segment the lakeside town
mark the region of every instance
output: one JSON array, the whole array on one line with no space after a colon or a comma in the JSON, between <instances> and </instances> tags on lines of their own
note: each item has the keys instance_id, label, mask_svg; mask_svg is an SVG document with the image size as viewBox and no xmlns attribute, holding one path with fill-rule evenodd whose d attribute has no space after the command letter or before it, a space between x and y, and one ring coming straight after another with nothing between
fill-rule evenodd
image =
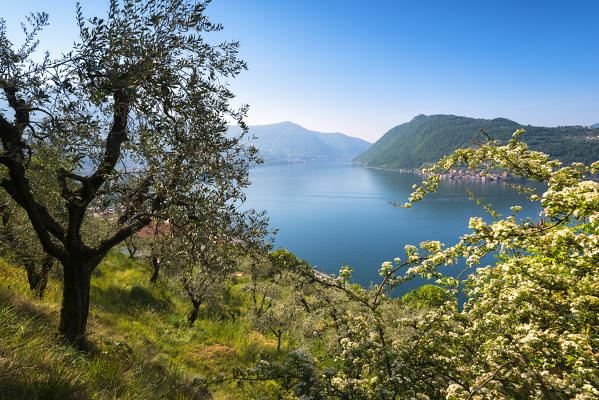
<instances>
[{"instance_id":1,"label":"lakeside town","mask_svg":"<svg viewBox=\"0 0 599 400\"><path fill-rule=\"evenodd\" d=\"M497 182L500 181L506 181L509 177L507 171L499 172L486 172L482 170L456 169L452 169L447 172L440 175L440 179L445 180L471 180L484 182L489 181ZM358 163L352 163L352 165L357 165L366 168L381 170L416 174L426 176L423 169L395 169L376 167L366 165Z\"/></svg>"}]
</instances>

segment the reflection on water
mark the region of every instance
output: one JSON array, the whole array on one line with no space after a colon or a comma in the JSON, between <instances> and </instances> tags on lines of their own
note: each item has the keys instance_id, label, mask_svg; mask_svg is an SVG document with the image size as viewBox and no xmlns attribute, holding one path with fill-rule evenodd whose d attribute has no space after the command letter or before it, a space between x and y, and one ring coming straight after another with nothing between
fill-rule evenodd
<instances>
[{"instance_id":1,"label":"reflection on water","mask_svg":"<svg viewBox=\"0 0 599 400\"><path fill-rule=\"evenodd\" d=\"M537 205L529 202L515 190L503 182L455 181L442 181L437 192L408 209L392 207L389 201L404 203L410 195L413 185L421 181L421 177L415 174L378 170L339 164L294 164L290 165L262 166L251 170L252 185L247 192L247 206L268 211L272 226L280 229L275 238L275 247L284 247L326 272L336 273L340 266L348 265L354 269L354 280L364 285L378 281L378 269L382 262L403 257L405 244L417 244L425 240L438 240L447 245L453 245L461 234L468 233L468 221L471 216L480 216L488 220L492 219L469 198L468 190L473 192L486 203L492 203L498 212L508 215L512 205L522 205L522 216L537 217L539 210ZM400 295L423 283L414 281L406 283L396 291L394 295ZM461 271L462 266L444 267L451 274Z\"/></svg>"}]
</instances>

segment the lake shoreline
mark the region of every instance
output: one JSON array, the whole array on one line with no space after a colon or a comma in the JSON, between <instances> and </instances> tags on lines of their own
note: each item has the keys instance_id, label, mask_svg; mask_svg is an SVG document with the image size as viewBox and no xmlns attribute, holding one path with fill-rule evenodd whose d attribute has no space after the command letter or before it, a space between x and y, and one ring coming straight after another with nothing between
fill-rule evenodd
<instances>
[{"instance_id":1,"label":"lake shoreline","mask_svg":"<svg viewBox=\"0 0 599 400\"><path fill-rule=\"evenodd\" d=\"M438 240L443 243L453 243L462 235L468 232L468 222L471 216L484 218L487 214L483 209L470 200L468 191L474 191L478 198L484 198L486 203L493 203L496 211L508 216L513 205L523 206L522 217L535 217L540 211L516 190L504 182L465 180L441 180L439 190L410 210L389 205L389 200L402 202L410 197L414 186L422 183L422 176L411 171L386 171L360 167L346 163L297 164L285 166L262 166L251 171L251 184L247 190L247 201L243 207L268 211L271 226L279 229L274 238L274 248L285 248L326 274L338 274L340 266L348 265L354 269L353 280L365 287L379 280L378 270L383 262L405 255L405 245L418 243L428 240ZM397 292L398 297L423 284L420 280L405 282ZM449 275L462 271L449 266L445 271Z\"/></svg>"},{"instance_id":2,"label":"lake shoreline","mask_svg":"<svg viewBox=\"0 0 599 400\"><path fill-rule=\"evenodd\" d=\"M465 180L485 182L489 181L494 182L501 182L506 181L511 178L514 179L518 179L515 177L510 177L507 172L499 173L486 173L482 176L479 171L473 170L451 170L440 175L440 179L451 180ZM425 177L428 175L420 169L396 169L380 167L370 166L359 163L350 162L350 165L355 166L372 169L386 171L416 174Z\"/></svg>"}]
</instances>

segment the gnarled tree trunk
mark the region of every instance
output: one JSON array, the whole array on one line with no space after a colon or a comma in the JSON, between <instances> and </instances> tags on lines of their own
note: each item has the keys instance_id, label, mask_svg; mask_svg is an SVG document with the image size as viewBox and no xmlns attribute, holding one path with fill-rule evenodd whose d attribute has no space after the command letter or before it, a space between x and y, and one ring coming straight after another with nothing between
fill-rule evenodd
<instances>
[{"instance_id":1,"label":"gnarled tree trunk","mask_svg":"<svg viewBox=\"0 0 599 400\"><path fill-rule=\"evenodd\" d=\"M63 297L60 317L59 330L59 334L62 339L81 348L86 347L85 335L88 317L89 307L91 275L93 271L101 259L96 258L82 252L72 252L77 256L72 256L66 259L62 262L64 274L63 285Z\"/></svg>"},{"instance_id":2,"label":"gnarled tree trunk","mask_svg":"<svg viewBox=\"0 0 599 400\"><path fill-rule=\"evenodd\" d=\"M198 315L200 304L201 306L201 301L196 301L192 300L193 307L191 311L188 313L187 317L188 323L192 326L193 326Z\"/></svg>"},{"instance_id":3,"label":"gnarled tree trunk","mask_svg":"<svg viewBox=\"0 0 599 400\"><path fill-rule=\"evenodd\" d=\"M160 259L156 254L152 254L152 259L153 273L150 279L150 282L154 284L156 283L158 278L160 267Z\"/></svg>"},{"instance_id":4,"label":"gnarled tree trunk","mask_svg":"<svg viewBox=\"0 0 599 400\"><path fill-rule=\"evenodd\" d=\"M48 275L53 266L54 262L53 257L46 255L42 261L39 267L33 258L22 262L24 262L27 274L30 290L35 293L38 297L42 298L47 285Z\"/></svg>"},{"instance_id":5,"label":"gnarled tree trunk","mask_svg":"<svg viewBox=\"0 0 599 400\"><path fill-rule=\"evenodd\" d=\"M130 237L124 241L127 249L129 259L134 259L138 249L133 239L133 237Z\"/></svg>"}]
</instances>

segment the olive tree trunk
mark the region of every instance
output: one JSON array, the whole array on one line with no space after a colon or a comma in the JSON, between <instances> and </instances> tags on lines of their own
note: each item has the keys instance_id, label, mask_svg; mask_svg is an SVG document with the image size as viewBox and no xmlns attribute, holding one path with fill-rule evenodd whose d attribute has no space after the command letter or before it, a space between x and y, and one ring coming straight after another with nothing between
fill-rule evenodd
<instances>
[{"instance_id":1,"label":"olive tree trunk","mask_svg":"<svg viewBox=\"0 0 599 400\"><path fill-rule=\"evenodd\" d=\"M156 284L159 274L160 267L161 263L160 264L160 259L157 255L153 254L152 257L153 274L150 278L150 283Z\"/></svg>"},{"instance_id":2,"label":"olive tree trunk","mask_svg":"<svg viewBox=\"0 0 599 400\"><path fill-rule=\"evenodd\" d=\"M46 255L38 267L36 260L33 259L23 260L26 269L30 290L40 298L42 298L46 288L48 279L48 275L53 266L54 262L53 257Z\"/></svg>"},{"instance_id":3,"label":"olive tree trunk","mask_svg":"<svg viewBox=\"0 0 599 400\"><path fill-rule=\"evenodd\" d=\"M192 301L193 306L187 316L187 319L190 326L193 326L198 316L199 308L201 304L201 301Z\"/></svg>"},{"instance_id":4,"label":"olive tree trunk","mask_svg":"<svg viewBox=\"0 0 599 400\"><path fill-rule=\"evenodd\" d=\"M73 256L69 257L62 261L63 271L64 271L62 304L61 309L59 327L59 335L65 342L73 344L80 348L85 346L85 335L88 317L89 309L91 274L103 257L94 257L84 252L73 252Z\"/></svg>"}]
</instances>

